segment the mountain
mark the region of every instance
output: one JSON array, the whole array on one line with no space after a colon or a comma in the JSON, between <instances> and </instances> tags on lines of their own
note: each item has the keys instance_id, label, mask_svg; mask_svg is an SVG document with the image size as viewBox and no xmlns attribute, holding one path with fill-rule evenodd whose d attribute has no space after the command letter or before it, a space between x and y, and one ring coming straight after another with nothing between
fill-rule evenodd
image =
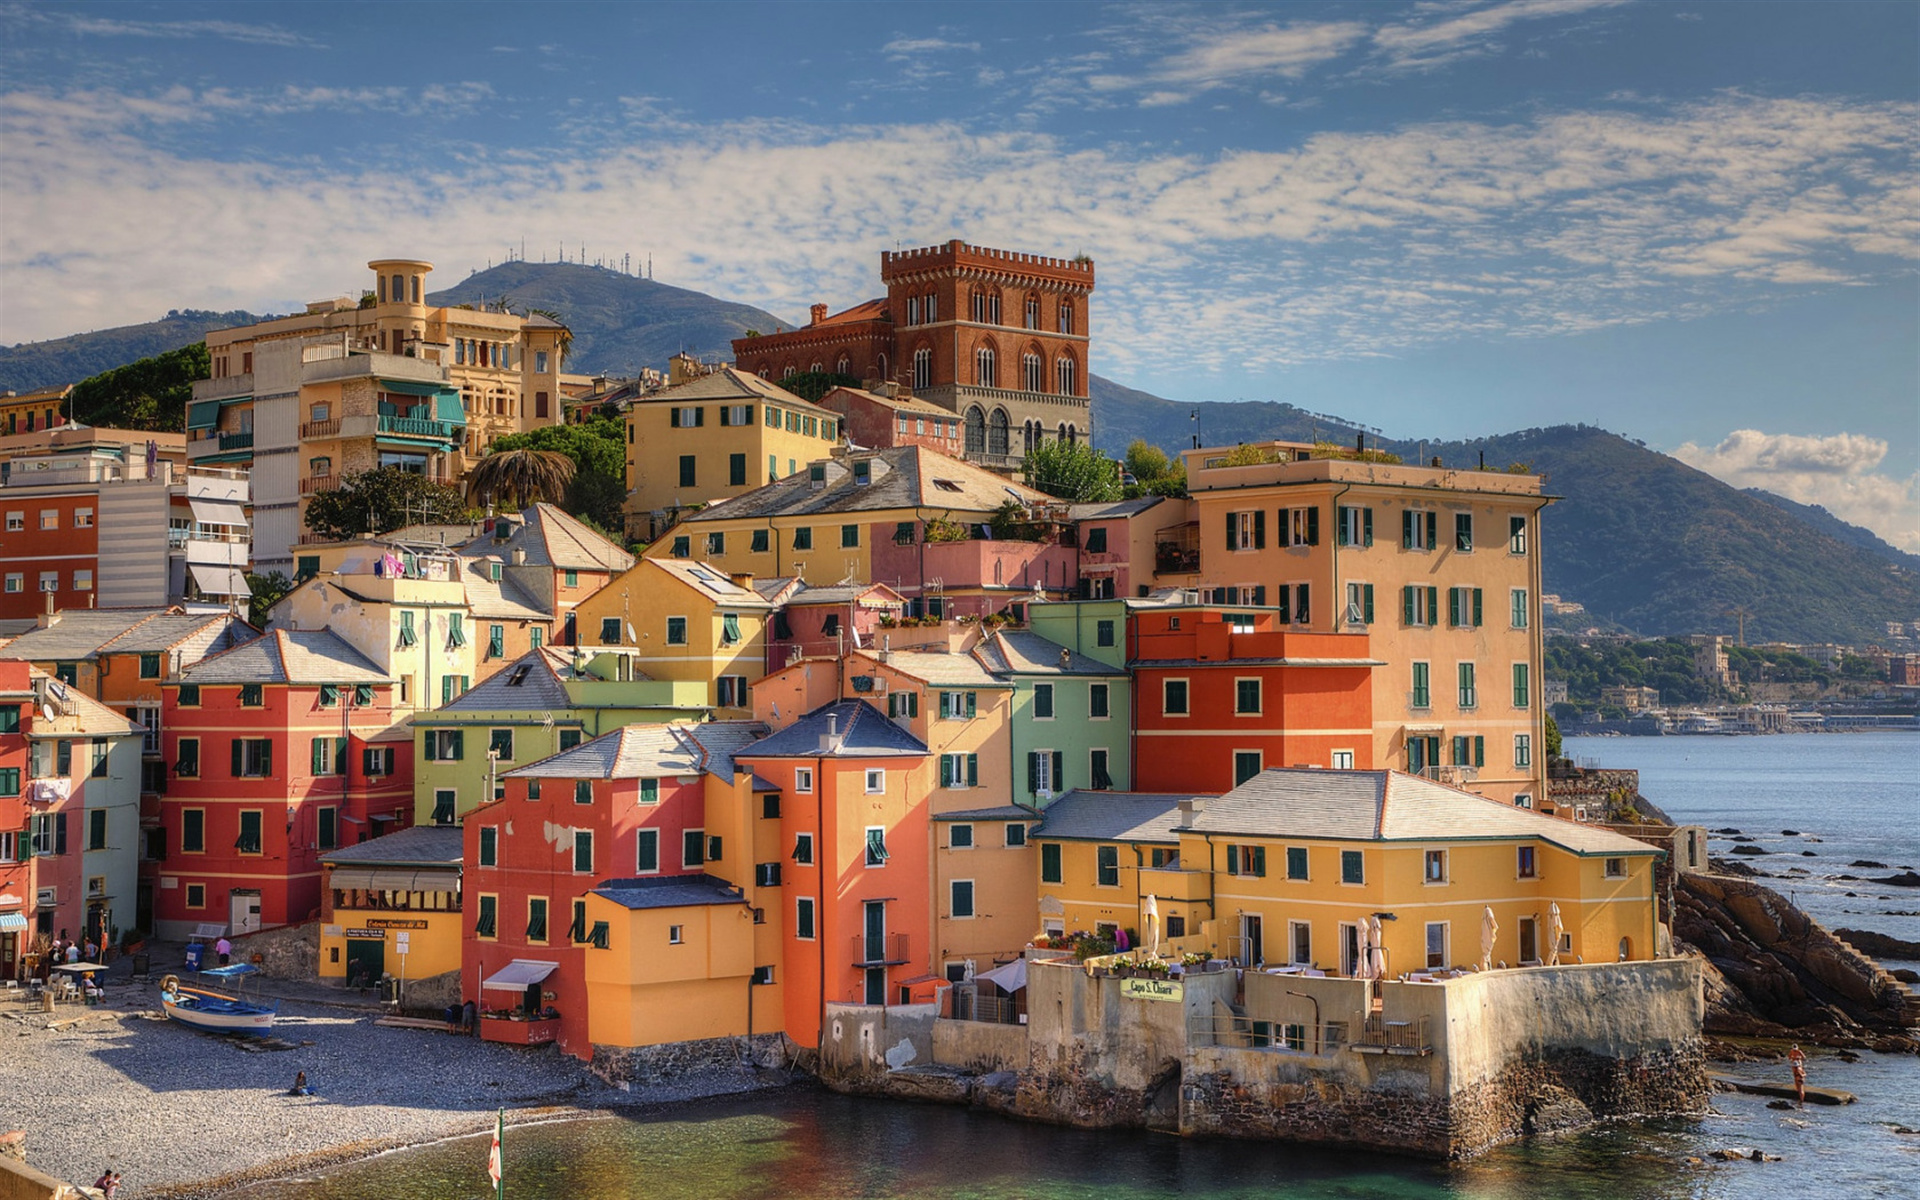
<instances>
[{"instance_id":1,"label":"mountain","mask_svg":"<svg viewBox=\"0 0 1920 1200\"><path fill-rule=\"evenodd\" d=\"M1668 456L1593 426L1559 426L1469 441L1426 442L1370 437L1369 442L1412 459L1422 453L1459 465L1525 463L1545 477L1546 491L1561 498L1542 514L1545 589L1585 605L1595 624L1657 635L1734 631L1730 608L1746 608L1748 641L1873 643L1884 639L1884 622L1920 617L1920 565L1870 534L1819 509L1739 490ZM1215 445L1272 438L1351 442L1359 424L1271 402L1179 404L1095 376L1091 378L1097 446L1117 456L1135 436L1172 451L1191 444L1191 413L1199 411L1201 437Z\"/></svg>"},{"instance_id":2,"label":"mountain","mask_svg":"<svg viewBox=\"0 0 1920 1200\"><path fill-rule=\"evenodd\" d=\"M451 288L430 294L429 301L437 306L500 300L504 295L515 313L539 308L555 313L572 330L573 344L566 363L569 372L629 375L645 365L663 369L670 357L684 349L699 358L732 360L730 342L750 329L766 332L791 324L763 310L604 268L581 265L513 261L478 272Z\"/></svg>"},{"instance_id":3,"label":"mountain","mask_svg":"<svg viewBox=\"0 0 1920 1200\"><path fill-rule=\"evenodd\" d=\"M173 310L160 320L90 332L51 340L0 348L0 389L24 393L35 389L74 383L109 370L200 341L208 331L253 323L267 318L244 311L215 312L198 310Z\"/></svg>"},{"instance_id":4,"label":"mountain","mask_svg":"<svg viewBox=\"0 0 1920 1200\"><path fill-rule=\"evenodd\" d=\"M1822 506L1801 503L1759 488L1745 489L1746 494L1776 506L1797 516L1836 539L1859 547L1907 571L1920 573L1920 555L1903 551L1885 541L1871 531L1849 523L1835 516Z\"/></svg>"}]
</instances>

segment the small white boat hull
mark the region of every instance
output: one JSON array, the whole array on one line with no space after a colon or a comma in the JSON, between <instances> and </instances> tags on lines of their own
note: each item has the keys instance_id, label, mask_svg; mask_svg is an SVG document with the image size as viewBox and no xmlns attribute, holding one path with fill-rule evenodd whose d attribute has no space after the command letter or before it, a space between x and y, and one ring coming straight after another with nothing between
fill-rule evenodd
<instances>
[{"instance_id":1,"label":"small white boat hull","mask_svg":"<svg viewBox=\"0 0 1920 1200\"><path fill-rule=\"evenodd\" d=\"M176 992L162 994L161 1001L167 1017L193 1028L220 1033L264 1034L271 1031L276 1013L273 1009L240 1001L215 993L183 988Z\"/></svg>"}]
</instances>

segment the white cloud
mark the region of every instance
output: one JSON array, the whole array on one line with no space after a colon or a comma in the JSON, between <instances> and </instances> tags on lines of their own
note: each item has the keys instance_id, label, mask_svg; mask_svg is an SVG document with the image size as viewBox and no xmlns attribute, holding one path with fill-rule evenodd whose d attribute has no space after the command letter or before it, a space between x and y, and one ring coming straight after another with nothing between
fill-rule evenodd
<instances>
[{"instance_id":1,"label":"white cloud","mask_svg":"<svg viewBox=\"0 0 1920 1200\"><path fill-rule=\"evenodd\" d=\"M1920 472L1902 481L1878 471L1890 448L1883 439L1847 433L1824 436L1769 434L1755 429L1734 430L1717 445L1702 447L1689 441L1672 451L1673 456L1738 488L1761 488L1802 503L1819 505L1843 520L1870 529L1895 546L1920 553Z\"/></svg>"},{"instance_id":2,"label":"white cloud","mask_svg":"<svg viewBox=\"0 0 1920 1200\"><path fill-rule=\"evenodd\" d=\"M321 48L325 45L304 35L278 26L221 20L145 21L41 10L36 19L59 25L71 33L87 36L181 39L213 38L250 44L288 47Z\"/></svg>"},{"instance_id":3,"label":"white cloud","mask_svg":"<svg viewBox=\"0 0 1920 1200\"><path fill-rule=\"evenodd\" d=\"M883 52L895 57L952 51L965 51L978 52L980 48L979 42L961 42L938 38L902 38L895 38L883 46Z\"/></svg>"},{"instance_id":4,"label":"white cloud","mask_svg":"<svg viewBox=\"0 0 1920 1200\"><path fill-rule=\"evenodd\" d=\"M1359 22L1343 21L1226 30L1196 38L1189 48L1162 61L1151 74L1160 81L1207 86L1216 85L1245 76L1277 75L1293 78L1304 74L1309 68L1339 56L1368 35L1367 27Z\"/></svg>"},{"instance_id":5,"label":"white cloud","mask_svg":"<svg viewBox=\"0 0 1920 1200\"><path fill-rule=\"evenodd\" d=\"M1460 12L1460 6L1430 6L1449 15L1437 20L1407 22L1383 26L1374 35L1374 43L1389 65L1398 69L1428 69L1471 55L1490 52L1496 45L1495 39L1519 22L1573 15L1595 9L1619 6L1629 0L1507 0L1507 2Z\"/></svg>"}]
</instances>

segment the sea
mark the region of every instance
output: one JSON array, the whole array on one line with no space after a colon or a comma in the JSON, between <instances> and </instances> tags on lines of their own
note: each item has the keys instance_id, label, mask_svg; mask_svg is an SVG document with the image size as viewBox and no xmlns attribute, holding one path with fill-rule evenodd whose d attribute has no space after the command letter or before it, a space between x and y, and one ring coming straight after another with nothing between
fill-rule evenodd
<instances>
[{"instance_id":1,"label":"sea","mask_svg":"<svg viewBox=\"0 0 1920 1200\"><path fill-rule=\"evenodd\" d=\"M1809 1080L1857 1094L1855 1105L1780 1112L1755 1095L1716 1093L1711 1114L1698 1119L1619 1122L1579 1133L1527 1140L1461 1165L1436 1164L1369 1151L1185 1139L1137 1132L1086 1131L1027 1124L964 1109L844 1097L806 1087L509 1129L504 1146L507 1197L517 1200L835 1200L899 1197L915 1200L1136 1200L1167 1195L1217 1200L1534 1200L1745 1200L1750 1197L1920 1197L1920 1133L1920 1098L1920 1058L1865 1053L1853 1064L1815 1048ZM1866 859L1902 869L1920 866L1920 734L1859 734L1567 739L1568 756L1641 770L1641 791L1677 821L1740 831L1751 843L1715 838L1715 854L1745 843L1770 851L1747 859L1824 923L1920 940L1920 889L1877 888L1863 878L1893 872L1849 865ZM481 1136L409 1149L236 1193L246 1200L488 1200L487 1139ZM1785 1064L1766 1062L1716 1068L1756 1082L1788 1083ZM1778 1155L1779 1162L1712 1161L1711 1151L1736 1148Z\"/></svg>"}]
</instances>

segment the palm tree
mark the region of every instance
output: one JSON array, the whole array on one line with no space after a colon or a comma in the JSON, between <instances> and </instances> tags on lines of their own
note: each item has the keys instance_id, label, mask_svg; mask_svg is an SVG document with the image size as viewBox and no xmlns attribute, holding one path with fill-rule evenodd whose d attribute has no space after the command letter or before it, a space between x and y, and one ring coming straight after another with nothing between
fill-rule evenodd
<instances>
[{"instance_id":1,"label":"palm tree","mask_svg":"<svg viewBox=\"0 0 1920 1200\"><path fill-rule=\"evenodd\" d=\"M518 508L544 500L550 503L561 503L577 468L574 460L563 453L547 450L515 449L489 453L467 473L466 493L469 504L496 502Z\"/></svg>"}]
</instances>

